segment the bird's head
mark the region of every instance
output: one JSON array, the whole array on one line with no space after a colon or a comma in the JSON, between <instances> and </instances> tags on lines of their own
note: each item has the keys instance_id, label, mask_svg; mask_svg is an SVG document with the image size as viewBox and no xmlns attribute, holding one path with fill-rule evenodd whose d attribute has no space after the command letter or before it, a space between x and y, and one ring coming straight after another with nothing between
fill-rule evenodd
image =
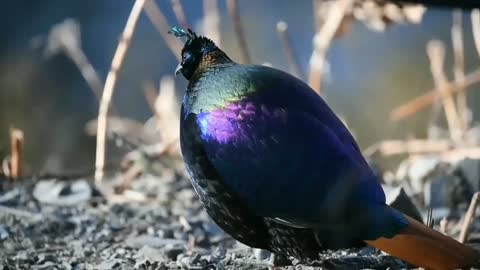
<instances>
[{"instance_id":1,"label":"bird's head","mask_svg":"<svg viewBox=\"0 0 480 270\"><path fill-rule=\"evenodd\" d=\"M230 60L215 44L214 42L206 37L198 35L190 29L185 30L178 27L172 27L168 33L172 34L177 37L187 39L181 52L181 61L178 65L175 71L176 75L181 72L186 79L190 80L194 73L198 70L219 61Z\"/></svg>"}]
</instances>

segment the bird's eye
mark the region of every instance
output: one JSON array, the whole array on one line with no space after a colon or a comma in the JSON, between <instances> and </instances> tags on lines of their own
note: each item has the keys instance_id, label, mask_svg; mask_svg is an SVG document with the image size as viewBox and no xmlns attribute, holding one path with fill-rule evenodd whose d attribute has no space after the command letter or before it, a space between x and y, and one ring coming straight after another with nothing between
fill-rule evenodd
<instances>
[{"instance_id":1,"label":"bird's eye","mask_svg":"<svg viewBox=\"0 0 480 270\"><path fill-rule=\"evenodd\" d=\"M186 51L183 55L182 60L185 62L189 60L191 58L191 54L187 52Z\"/></svg>"}]
</instances>

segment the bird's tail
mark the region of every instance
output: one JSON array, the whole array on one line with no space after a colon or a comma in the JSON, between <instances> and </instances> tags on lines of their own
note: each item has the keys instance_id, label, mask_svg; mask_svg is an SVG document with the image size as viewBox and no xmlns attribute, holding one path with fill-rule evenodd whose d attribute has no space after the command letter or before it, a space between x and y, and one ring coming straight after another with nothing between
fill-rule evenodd
<instances>
[{"instance_id":1,"label":"bird's tail","mask_svg":"<svg viewBox=\"0 0 480 270\"><path fill-rule=\"evenodd\" d=\"M401 232L392 238L381 238L371 241L365 241L368 245L372 246L404 260L418 267L429 269L441 270L446 269L456 269L470 267L477 265L480 260L479 253L474 249L438 232L407 216L406 217L410 225Z\"/></svg>"}]
</instances>

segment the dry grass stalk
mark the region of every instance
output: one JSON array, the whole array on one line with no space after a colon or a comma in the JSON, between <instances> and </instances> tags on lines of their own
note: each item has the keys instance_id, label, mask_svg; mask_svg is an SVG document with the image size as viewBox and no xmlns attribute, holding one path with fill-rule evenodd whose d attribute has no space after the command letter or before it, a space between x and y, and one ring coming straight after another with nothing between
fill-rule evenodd
<instances>
[{"instance_id":1,"label":"dry grass stalk","mask_svg":"<svg viewBox=\"0 0 480 270\"><path fill-rule=\"evenodd\" d=\"M340 0L331 4L331 7L321 28L317 32L314 37L314 48L310 60L310 67L309 84L317 93L321 94L321 88L324 71L326 64L326 56L331 43L343 21L344 17L347 12L353 5L353 0Z\"/></svg>"},{"instance_id":2,"label":"dry grass stalk","mask_svg":"<svg viewBox=\"0 0 480 270\"><path fill-rule=\"evenodd\" d=\"M458 241L462 243L463 243L467 240L469 232L470 227L475 215L478 204L478 199L480 192L476 192L473 196L471 200L471 202L467 211L465 215L460 234Z\"/></svg>"},{"instance_id":3,"label":"dry grass stalk","mask_svg":"<svg viewBox=\"0 0 480 270\"><path fill-rule=\"evenodd\" d=\"M463 91L467 90L469 86L480 82L480 68L470 73L465 76L465 80L461 83L455 83L453 80L442 86L443 90L441 91L436 88L432 89L425 94L414 99L404 104L397 107L391 112L390 117L393 121L397 121L402 120L409 117L426 108L435 102L439 98L443 96L451 95Z\"/></svg>"},{"instance_id":4,"label":"dry grass stalk","mask_svg":"<svg viewBox=\"0 0 480 270\"><path fill-rule=\"evenodd\" d=\"M1 168L0 174L1 173L6 176L9 177L11 173L10 170L10 161L9 157L5 157L2 161Z\"/></svg>"},{"instance_id":5,"label":"dry grass stalk","mask_svg":"<svg viewBox=\"0 0 480 270\"><path fill-rule=\"evenodd\" d=\"M220 17L218 7L218 0L204 0L204 9L203 26L203 31L204 35L209 37L217 46L221 47L220 23Z\"/></svg>"},{"instance_id":6,"label":"dry grass stalk","mask_svg":"<svg viewBox=\"0 0 480 270\"><path fill-rule=\"evenodd\" d=\"M471 16L472 30L474 39L474 43L478 54L480 57L480 9L474 9L473 11L472 9Z\"/></svg>"},{"instance_id":7,"label":"dry grass stalk","mask_svg":"<svg viewBox=\"0 0 480 270\"><path fill-rule=\"evenodd\" d=\"M100 182L103 179L104 172L106 145L107 121L107 117L117 80L118 72L122 65L132 37L135 30L138 19L139 18L146 0L136 0L133 6L129 16L120 41L115 52L110 69L105 82L103 93L100 103L98 118L98 120L96 154L95 169L95 178L96 182ZM146 1L150 3L154 1Z\"/></svg>"},{"instance_id":8,"label":"dry grass stalk","mask_svg":"<svg viewBox=\"0 0 480 270\"><path fill-rule=\"evenodd\" d=\"M158 95L158 89L150 82L146 82L144 85L143 90L144 96L153 114L154 113L155 114L156 113L155 106L155 101Z\"/></svg>"},{"instance_id":9,"label":"dry grass stalk","mask_svg":"<svg viewBox=\"0 0 480 270\"><path fill-rule=\"evenodd\" d=\"M433 209L430 207L428 210L427 214L427 218L425 224L427 226L431 228L433 228L434 224L433 213Z\"/></svg>"},{"instance_id":10,"label":"dry grass stalk","mask_svg":"<svg viewBox=\"0 0 480 270\"><path fill-rule=\"evenodd\" d=\"M464 52L463 23L463 19L462 10L455 10L452 15L452 27L451 32L452 42L454 57L454 80L456 84L460 85L465 79L465 65ZM457 103L458 113L460 120L461 128L464 133L467 129L468 131L469 119L469 111L467 101L466 92L463 90L459 90L457 97Z\"/></svg>"},{"instance_id":11,"label":"dry grass stalk","mask_svg":"<svg viewBox=\"0 0 480 270\"><path fill-rule=\"evenodd\" d=\"M248 64L252 63L247 44L245 35L244 30L242 26L242 22L240 14L238 8L238 1L236 0L228 0L227 2L228 6L228 10L233 22L234 29L238 40L241 54L242 61L244 64Z\"/></svg>"},{"instance_id":12,"label":"dry grass stalk","mask_svg":"<svg viewBox=\"0 0 480 270\"><path fill-rule=\"evenodd\" d=\"M440 159L446 162L454 163L465 159L473 159L475 160L480 159L480 147L476 147L467 146L453 149L443 152L437 155Z\"/></svg>"},{"instance_id":13,"label":"dry grass stalk","mask_svg":"<svg viewBox=\"0 0 480 270\"><path fill-rule=\"evenodd\" d=\"M445 217L443 217L440 222L440 226L439 231L444 234L447 235L448 219Z\"/></svg>"},{"instance_id":14,"label":"dry grass stalk","mask_svg":"<svg viewBox=\"0 0 480 270\"><path fill-rule=\"evenodd\" d=\"M11 149L10 170L10 178L15 179L22 175L23 161L23 156L24 138L23 131L16 129L11 129L10 134Z\"/></svg>"},{"instance_id":15,"label":"dry grass stalk","mask_svg":"<svg viewBox=\"0 0 480 270\"><path fill-rule=\"evenodd\" d=\"M449 150L453 148L452 142L449 140L426 140L417 139L413 140L409 140L405 141L401 140L389 140L374 144L362 152L367 157L373 156L374 154L378 154L382 156L388 156L404 154L412 155L419 154L436 153L440 153Z\"/></svg>"},{"instance_id":16,"label":"dry grass stalk","mask_svg":"<svg viewBox=\"0 0 480 270\"><path fill-rule=\"evenodd\" d=\"M98 74L91 63L88 59L81 47L80 25L74 19L67 19L61 23L54 25L50 31L48 36L46 52L49 56L63 51L72 61L77 67L93 92L99 101L100 100L103 86L103 83Z\"/></svg>"},{"instance_id":17,"label":"dry grass stalk","mask_svg":"<svg viewBox=\"0 0 480 270\"><path fill-rule=\"evenodd\" d=\"M171 35L168 34L170 27L165 17L158 6L155 1L151 0L145 1L145 11L148 17L154 26L165 41L170 50L177 59L180 60L180 51L182 50L183 46L180 40Z\"/></svg>"},{"instance_id":18,"label":"dry grass stalk","mask_svg":"<svg viewBox=\"0 0 480 270\"><path fill-rule=\"evenodd\" d=\"M435 84L437 90L444 92L442 96L443 96L442 101L451 138L457 143L461 138L461 127L459 118L455 103L452 95L447 95L445 89L447 88L448 82L447 78L444 72L445 52L445 48L444 44L440 41L436 40L431 40L427 45L427 54L429 58L430 62L430 67L431 71Z\"/></svg>"},{"instance_id":19,"label":"dry grass stalk","mask_svg":"<svg viewBox=\"0 0 480 270\"><path fill-rule=\"evenodd\" d=\"M182 28L186 29L190 28L185 13L181 0L171 0L173 10L177 19L177 20Z\"/></svg>"},{"instance_id":20,"label":"dry grass stalk","mask_svg":"<svg viewBox=\"0 0 480 270\"><path fill-rule=\"evenodd\" d=\"M277 32L279 36L280 40L288 62L290 73L297 77L301 79L304 79L304 74L302 74L298 58L296 54L294 52L292 44L290 39L288 35L288 26L286 22L282 21L281 21L277 23Z\"/></svg>"},{"instance_id":21,"label":"dry grass stalk","mask_svg":"<svg viewBox=\"0 0 480 270\"><path fill-rule=\"evenodd\" d=\"M161 131L162 143L167 146L167 151L173 155L180 156L179 137L180 124L178 120L180 117L180 107L177 101L174 80L172 76L163 76L160 82L160 91L154 105L155 113L158 123L158 125Z\"/></svg>"}]
</instances>

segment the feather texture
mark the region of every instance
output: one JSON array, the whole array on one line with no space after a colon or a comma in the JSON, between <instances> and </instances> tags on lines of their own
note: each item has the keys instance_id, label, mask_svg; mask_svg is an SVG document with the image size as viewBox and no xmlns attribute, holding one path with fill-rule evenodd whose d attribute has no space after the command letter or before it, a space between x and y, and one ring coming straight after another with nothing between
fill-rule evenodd
<instances>
[{"instance_id":1,"label":"feather texture","mask_svg":"<svg viewBox=\"0 0 480 270\"><path fill-rule=\"evenodd\" d=\"M207 39L192 34L184 49L181 70L189 83L182 105L180 132L182 153L195 190L208 213L217 224L236 239L250 246L269 250L284 257L292 256L303 261L318 259L319 252L327 248L332 249L361 246L366 243L378 247L417 265L442 269L433 261L443 256L452 256L444 261L450 266L468 266L478 259L477 253L451 239L443 237L428 227L412 222L410 218L385 204L385 196L378 180L369 167L351 134L325 102L305 83L286 73L269 67L237 65ZM435 240L449 248L462 247L458 252L448 253L434 247ZM425 257L415 255L416 244L429 249ZM459 255L466 255L469 260L461 261ZM205 51L202 44L209 48Z\"/></svg>"}]
</instances>

